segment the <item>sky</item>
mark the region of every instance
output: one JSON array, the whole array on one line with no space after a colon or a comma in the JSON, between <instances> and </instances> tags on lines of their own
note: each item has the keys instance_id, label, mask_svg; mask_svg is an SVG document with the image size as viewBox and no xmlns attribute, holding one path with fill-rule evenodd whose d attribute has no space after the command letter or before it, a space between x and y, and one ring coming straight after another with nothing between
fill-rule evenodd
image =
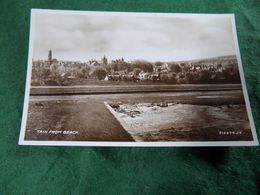
<instances>
[{"instance_id":1,"label":"sky","mask_svg":"<svg viewBox=\"0 0 260 195\"><path fill-rule=\"evenodd\" d=\"M105 55L109 61L123 57L127 61L141 59L151 61L175 61L206 58L235 54L235 47L231 19L228 15L193 15L181 14L176 15L172 14L130 14L114 13L74 12L73 13L56 11L58 12L36 12L33 16L33 59L47 59L48 52L51 48L53 54L53 58L60 60L81 61L87 61L91 59L100 59Z\"/></svg>"}]
</instances>

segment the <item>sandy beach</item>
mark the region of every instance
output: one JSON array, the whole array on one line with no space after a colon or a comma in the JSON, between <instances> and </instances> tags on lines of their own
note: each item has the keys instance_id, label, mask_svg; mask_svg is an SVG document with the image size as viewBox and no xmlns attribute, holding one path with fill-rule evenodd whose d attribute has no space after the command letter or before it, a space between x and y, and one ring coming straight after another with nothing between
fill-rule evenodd
<instances>
[{"instance_id":1,"label":"sandy beach","mask_svg":"<svg viewBox=\"0 0 260 195\"><path fill-rule=\"evenodd\" d=\"M223 105L217 106L199 105L195 105L176 103L168 103L162 102L160 103L150 103L128 104L122 104L116 107L112 105L113 109L112 112L122 125L132 136L137 141L181 141L190 140L190 141L199 139L203 140L207 135L209 140L218 140L238 138L250 133L250 128L247 122L247 118L244 105Z\"/></svg>"}]
</instances>

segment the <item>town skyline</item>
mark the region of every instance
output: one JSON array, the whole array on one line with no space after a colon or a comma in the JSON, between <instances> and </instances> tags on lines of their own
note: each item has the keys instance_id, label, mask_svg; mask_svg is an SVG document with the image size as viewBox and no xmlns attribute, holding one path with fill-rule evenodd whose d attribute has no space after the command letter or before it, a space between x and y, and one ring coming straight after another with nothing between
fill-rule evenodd
<instances>
[{"instance_id":1,"label":"town skyline","mask_svg":"<svg viewBox=\"0 0 260 195\"><path fill-rule=\"evenodd\" d=\"M237 58L236 54L230 55L216 56L204 58L189 59L187 60L185 59L176 61L172 60L168 61L161 61L159 60L151 61L144 59L135 59L127 61L123 56L112 59L109 59L105 54L96 59L94 58L90 59L86 59L85 61L78 60L72 61L74 60L65 60L56 58L55 55L53 57L53 50L49 49L51 50L48 50L48 56L47 53L44 59L34 59L33 57L32 61L39 61L37 60L46 61L50 61L50 51L51 53L51 60L58 61L79 62L83 63L85 62L96 61L100 61L104 59L105 58L108 64L109 63L110 63L117 60L122 60L126 62L143 61L152 63L161 62L165 63L174 62L178 63L178 62L182 63L181 62L193 61L204 60L218 58L229 57L233 57Z\"/></svg>"}]
</instances>

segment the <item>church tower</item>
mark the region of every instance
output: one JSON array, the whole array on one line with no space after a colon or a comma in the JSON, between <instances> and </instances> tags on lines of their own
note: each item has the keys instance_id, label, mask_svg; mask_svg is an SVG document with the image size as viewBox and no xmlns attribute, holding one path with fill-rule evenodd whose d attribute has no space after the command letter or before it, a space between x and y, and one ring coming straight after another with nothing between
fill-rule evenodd
<instances>
[{"instance_id":1,"label":"church tower","mask_svg":"<svg viewBox=\"0 0 260 195\"><path fill-rule=\"evenodd\" d=\"M105 55L104 56L102 59L102 63L103 65L107 65L108 63L108 61Z\"/></svg>"},{"instance_id":2,"label":"church tower","mask_svg":"<svg viewBox=\"0 0 260 195\"><path fill-rule=\"evenodd\" d=\"M48 63L51 64L52 62L52 50L49 50L48 57Z\"/></svg>"}]
</instances>

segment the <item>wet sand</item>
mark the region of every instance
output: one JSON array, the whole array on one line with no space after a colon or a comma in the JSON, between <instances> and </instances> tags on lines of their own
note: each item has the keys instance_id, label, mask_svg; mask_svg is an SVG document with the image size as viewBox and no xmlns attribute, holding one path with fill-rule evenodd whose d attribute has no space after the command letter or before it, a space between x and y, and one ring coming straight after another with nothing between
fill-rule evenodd
<instances>
[{"instance_id":1,"label":"wet sand","mask_svg":"<svg viewBox=\"0 0 260 195\"><path fill-rule=\"evenodd\" d=\"M220 126L216 129L214 124L219 124L218 119L224 124L223 129L234 126L235 122L230 121L230 125L226 126L226 118L231 119L236 113L241 112L241 121L237 120L238 127L235 129L240 130L241 125L246 124L244 130L248 129L243 95L241 90L234 90L232 91L188 92L164 92L120 94L70 95L48 96L30 96L28 118L26 128L26 140L52 140L75 141L135 141L156 141L161 140L165 141L182 140L190 141L191 140L203 140L208 141L215 138ZM103 102L110 104L127 104L158 103L162 102L171 103L177 103L161 116L157 115L147 115L145 121L151 121L145 132L139 128L140 132L131 133L126 127L122 126L121 121L116 119L116 116L111 113ZM252 138L251 134L246 135L243 132L243 136L216 136L221 140L247 140ZM157 123L152 126L152 122L156 117L164 118L159 122L160 128L158 129ZM133 120L133 124L138 123L144 123L142 118L136 118ZM238 108L230 109L224 107L231 105L240 105ZM209 126L207 121L211 121ZM223 106L223 109L217 108ZM42 132L36 130L44 130ZM242 131L251 133L250 131ZM156 111L159 112L160 108Z\"/></svg>"}]
</instances>

